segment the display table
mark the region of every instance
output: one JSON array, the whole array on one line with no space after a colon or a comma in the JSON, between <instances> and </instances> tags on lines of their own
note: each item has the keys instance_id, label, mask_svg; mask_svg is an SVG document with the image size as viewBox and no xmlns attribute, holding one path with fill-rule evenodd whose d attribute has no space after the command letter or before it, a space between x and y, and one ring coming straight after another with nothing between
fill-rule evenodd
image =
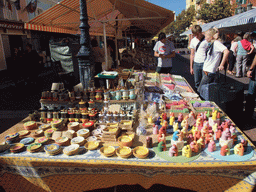
<instances>
[{"instance_id":1,"label":"display table","mask_svg":"<svg viewBox=\"0 0 256 192\"><path fill-rule=\"evenodd\" d=\"M249 145L244 162L231 156L220 160L218 156L212 156L205 149L195 158L186 162L174 162L165 159L158 156L153 148L150 148L150 153L147 159L139 159L133 156L127 159L123 159L116 156L108 158L101 155L99 149L94 151L87 151L82 148L78 155L70 156L62 154L54 156L48 156L45 152L31 153L25 151L20 153L14 154L7 151L0 154L1 174L0 185L7 191L78 191L83 191L101 188L105 188L125 184L132 185L139 184L145 188L149 188L154 184L161 184L174 187L178 187L198 191L223 191L227 190L232 191L252 191L255 185L256 169L256 161L255 148L249 141ZM0 141L3 142L5 135L22 130L23 123L29 119L25 119L0 135ZM143 144L144 136L138 136L137 142ZM239 136L247 139L245 135L237 128ZM153 137L153 143L156 142L156 137Z\"/></svg>"},{"instance_id":2,"label":"display table","mask_svg":"<svg viewBox=\"0 0 256 192\"><path fill-rule=\"evenodd\" d=\"M102 142L96 150L86 150L83 145L79 148L79 152L75 155L69 156L63 153L53 156L48 155L44 150L34 153L24 151L17 153L11 153L9 149L0 153L0 185L7 191L51 191L55 192L84 191L111 187L119 185L134 185L138 184L147 189L156 184L162 184L168 186L175 187L197 191L253 191L256 183L256 155L255 147L237 126L236 127L230 118L219 109L223 116L225 121L231 121L235 128L234 132L237 136L238 144L243 140L248 140L247 150L242 157L234 153L234 148L230 148L230 156L220 156L219 140L215 142L218 149L214 152L209 152L207 145L202 151L195 153L190 157L181 156L181 153L176 157L169 156L169 150L173 137L174 128L168 127L167 132L166 143L167 151L158 151L158 135L153 135L153 124L146 127L147 134L143 135L137 134L131 147L133 149L138 146L146 146L146 137L152 137L153 146L148 148L150 154L144 159L140 159L132 155L128 158L124 159L115 155L111 157L105 157L100 152L100 147L110 145L117 148L118 144L106 143ZM179 76L171 76L167 75L162 78L162 85L167 89L172 89L173 85L167 82L174 81L179 91L183 92L184 96L196 99L195 94L187 82ZM0 143L4 142L6 135L18 132L24 129L22 125L30 119L27 118L0 134ZM156 81L146 82L149 86L149 91L158 81L156 78ZM137 121L132 129L136 130L139 122ZM198 106L198 113L202 112ZM33 133L28 136L33 138ZM57 103L46 103L43 104L55 104Z\"/></svg>"}]
</instances>

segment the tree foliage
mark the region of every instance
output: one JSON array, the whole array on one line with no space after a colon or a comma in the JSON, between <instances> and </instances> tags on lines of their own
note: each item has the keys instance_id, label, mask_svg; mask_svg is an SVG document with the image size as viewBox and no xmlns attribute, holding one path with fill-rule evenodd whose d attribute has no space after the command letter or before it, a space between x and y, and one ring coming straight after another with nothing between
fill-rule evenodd
<instances>
[{"instance_id":1,"label":"tree foliage","mask_svg":"<svg viewBox=\"0 0 256 192\"><path fill-rule=\"evenodd\" d=\"M199 4L201 4L201 8L198 11L198 12L200 19L206 23L207 23L218 20L228 17L232 16L234 12L235 7L231 5L229 0L215 0L213 4L209 4L204 1Z\"/></svg>"},{"instance_id":2,"label":"tree foliage","mask_svg":"<svg viewBox=\"0 0 256 192\"><path fill-rule=\"evenodd\" d=\"M194 6L190 6L187 10L184 10L177 16L175 21L174 21L164 29L165 34L166 33L170 33L174 35L178 35L183 32L191 25L194 20L196 13L195 8Z\"/></svg>"}]
</instances>

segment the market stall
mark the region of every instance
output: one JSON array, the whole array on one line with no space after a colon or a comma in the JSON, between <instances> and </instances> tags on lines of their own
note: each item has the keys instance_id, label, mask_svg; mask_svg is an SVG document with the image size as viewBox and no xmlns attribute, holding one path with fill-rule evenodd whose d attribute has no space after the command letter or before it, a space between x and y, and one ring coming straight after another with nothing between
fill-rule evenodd
<instances>
[{"instance_id":1,"label":"market stall","mask_svg":"<svg viewBox=\"0 0 256 192\"><path fill-rule=\"evenodd\" d=\"M226 114L214 103L200 100L198 96L183 77L177 75L150 73L138 71L131 71L126 81L119 81L117 87L110 90L95 89L91 87L87 90L75 89L72 93L67 93L62 85L53 85L52 90L48 92L43 92L41 101L42 110L23 120L0 135L0 156L2 181L0 179L0 184L7 191L32 191L83 191L125 184L131 185L139 184L145 188L149 188L154 184L160 184L198 191L223 191L227 190L252 191L255 185L255 174L256 160L255 147Z\"/></svg>"}]
</instances>

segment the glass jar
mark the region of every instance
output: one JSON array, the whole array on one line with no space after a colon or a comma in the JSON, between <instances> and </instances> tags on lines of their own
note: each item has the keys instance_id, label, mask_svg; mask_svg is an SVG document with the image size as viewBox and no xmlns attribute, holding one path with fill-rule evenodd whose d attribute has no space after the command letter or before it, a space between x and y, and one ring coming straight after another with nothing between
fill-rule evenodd
<instances>
[{"instance_id":1,"label":"glass jar","mask_svg":"<svg viewBox=\"0 0 256 192\"><path fill-rule=\"evenodd\" d=\"M119 115L117 111L115 111L115 113L113 115L113 121L114 123L118 123L119 121Z\"/></svg>"},{"instance_id":2,"label":"glass jar","mask_svg":"<svg viewBox=\"0 0 256 192\"><path fill-rule=\"evenodd\" d=\"M82 122L84 123L89 121L89 114L87 113L82 113Z\"/></svg>"},{"instance_id":3,"label":"glass jar","mask_svg":"<svg viewBox=\"0 0 256 192\"><path fill-rule=\"evenodd\" d=\"M113 117L112 112L108 112L106 116L106 122L108 123L112 123L112 119Z\"/></svg>"}]
</instances>

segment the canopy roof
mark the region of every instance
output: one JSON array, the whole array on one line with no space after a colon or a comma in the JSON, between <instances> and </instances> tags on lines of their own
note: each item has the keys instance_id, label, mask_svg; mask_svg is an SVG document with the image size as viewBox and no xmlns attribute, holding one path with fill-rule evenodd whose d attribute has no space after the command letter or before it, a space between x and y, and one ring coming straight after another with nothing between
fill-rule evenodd
<instances>
[{"instance_id":1,"label":"canopy roof","mask_svg":"<svg viewBox=\"0 0 256 192\"><path fill-rule=\"evenodd\" d=\"M203 33L205 31L206 31L211 28L215 27L221 30L222 31L230 32L243 31L243 32L254 31L256 26L256 9L253 9L240 14L239 14L229 17L219 20L215 21L205 24L201 25ZM185 35L192 34L191 30L189 30L185 32L180 35Z\"/></svg>"},{"instance_id":2,"label":"canopy roof","mask_svg":"<svg viewBox=\"0 0 256 192\"><path fill-rule=\"evenodd\" d=\"M87 4L88 20L90 27L90 35L103 35L103 23L106 22L106 34L109 36L114 36L116 32L115 26L118 26L118 30L125 31L129 26L134 26L143 30L153 35L157 34L160 30L169 24L174 20L174 13L167 9L158 6L143 0L86 0ZM79 27L80 23L80 5L79 0L63 0L31 20L27 23L25 23L25 28L27 29L44 31L66 33L76 34L80 31Z\"/></svg>"}]
</instances>

